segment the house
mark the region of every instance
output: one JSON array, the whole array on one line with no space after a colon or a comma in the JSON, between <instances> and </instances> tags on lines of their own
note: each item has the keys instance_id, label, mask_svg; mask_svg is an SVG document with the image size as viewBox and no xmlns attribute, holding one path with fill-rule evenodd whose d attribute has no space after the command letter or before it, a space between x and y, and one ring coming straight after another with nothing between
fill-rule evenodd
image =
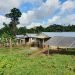
<instances>
[{"instance_id":1,"label":"house","mask_svg":"<svg viewBox=\"0 0 75 75\"><path fill-rule=\"evenodd\" d=\"M39 33L41 34L31 34L27 33L26 35L16 35L17 45L29 45L36 46L42 48L45 41L49 39L49 37L47 35L43 34Z\"/></svg>"},{"instance_id":2,"label":"house","mask_svg":"<svg viewBox=\"0 0 75 75\"><path fill-rule=\"evenodd\" d=\"M33 44L34 42L35 44L36 39L36 35L38 34L28 34L30 33L26 34L27 36L28 37L24 40L26 40L26 44L29 45Z\"/></svg>"},{"instance_id":3,"label":"house","mask_svg":"<svg viewBox=\"0 0 75 75\"><path fill-rule=\"evenodd\" d=\"M44 46L45 41L47 41L50 37L49 36L42 33L40 33L36 35L37 46L40 48L43 48Z\"/></svg>"},{"instance_id":4,"label":"house","mask_svg":"<svg viewBox=\"0 0 75 75\"><path fill-rule=\"evenodd\" d=\"M36 34L27 34L25 35L16 35L16 36L17 43L15 44L20 45L29 45L35 41Z\"/></svg>"},{"instance_id":5,"label":"house","mask_svg":"<svg viewBox=\"0 0 75 75\"><path fill-rule=\"evenodd\" d=\"M25 45L26 44L25 39L26 38L28 37L25 35L16 35L16 44L19 45Z\"/></svg>"},{"instance_id":6,"label":"house","mask_svg":"<svg viewBox=\"0 0 75 75\"><path fill-rule=\"evenodd\" d=\"M61 47L65 48L66 47L63 45L66 45L67 45L68 49L70 47L72 47L68 45L66 44L70 42L71 43L73 43L73 42L75 39L74 40L75 37L75 32L42 32L38 34L32 34L20 35L16 35L16 37L18 44L23 45L27 45L36 46L40 48L48 47L49 45L49 47L53 46L54 47ZM60 46L59 44L61 43L64 44ZM57 46L57 44L60 40L60 42ZM67 41L67 39L68 39L68 40ZM61 40L62 40L62 41L61 42ZM55 46L55 44L56 44L56 45ZM73 39L73 40L72 40L72 39ZM70 40L71 40L71 41L70 41ZM66 42L66 43L65 43L65 42Z\"/></svg>"}]
</instances>

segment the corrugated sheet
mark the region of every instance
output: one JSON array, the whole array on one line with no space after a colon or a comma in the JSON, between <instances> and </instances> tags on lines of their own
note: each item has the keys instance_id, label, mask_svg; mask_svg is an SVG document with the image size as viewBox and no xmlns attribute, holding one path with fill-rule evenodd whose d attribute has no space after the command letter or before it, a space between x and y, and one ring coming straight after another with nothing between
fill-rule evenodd
<instances>
[{"instance_id":1,"label":"corrugated sheet","mask_svg":"<svg viewBox=\"0 0 75 75\"><path fill-rule=\"evenodd\" d=\"M47 41L46 40L45 45L54 46L62 48L75 48L75 37L66 37L57 36L53 37Z\"/></svg>"},{"instance_id":2,"label":"corrugated sheet","mask_svg":"<svg viewBox=\"0 0 75 75\"><path fill-rule=\"evenodd\" d=\"M71 37L75 37L75 32L43 32L40 34L43 34L50 37L58 36Z\"/></svg>"},{"instance_id":3,"label":"corrugated sheet","mask_svg":"<svg viewBox=\"0 0 75 75\"><path fill-rule=\"evenodd\" d=\"M16 39L22 39L27 38L27 35L16 35Z\"/></svg>"},{"instance_id":4,"label":"corrugated sheet","mask_svg":"<svg viewBox=\"0 0 75 75\"><path fill-rule=\"evenodd\" d=\"M36 37L37 34L28 34L30 33L26 34L28 37L34 37L32 38Z\"/></svg>"},{"instance_id":5,"label":"corrugated sheet","mask_svg":"<svg viewBox=\"0 0 75 75\"><path fill-rule=\"evenodd\" d=\"M37 36L36 37L41 39L46 38L50 38L46 35L44 34L37 34Z\"/></svg>"},{"instance_id":6,"label":"corrugated sheet","mask_svg":"<svg viewBox=\"0 0 75 75\"><path fill-rule=\"evenodd\" d=\"M16 39L20 39L27 38L32 38L36 37L36 34L28 34L24 35L16 35Z\"/></svg>"}]
</instances>

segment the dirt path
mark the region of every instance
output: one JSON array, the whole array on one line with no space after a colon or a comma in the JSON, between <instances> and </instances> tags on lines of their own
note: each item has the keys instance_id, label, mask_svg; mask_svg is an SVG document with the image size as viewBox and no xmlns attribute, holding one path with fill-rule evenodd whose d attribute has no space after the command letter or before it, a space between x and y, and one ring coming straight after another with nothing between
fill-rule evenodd
<instances>
[{"instance_id":1,"label":"dirt path","mask_svg":"<svg viewBox=\"0 0 75 75\"><path fill-rule=\"evenodd\" d=\"M46 52L44 51L48 51L45 49L41 49L36 52L28 56L30 57L34 57L40 54Z\"/></svg>"}]
</instances>

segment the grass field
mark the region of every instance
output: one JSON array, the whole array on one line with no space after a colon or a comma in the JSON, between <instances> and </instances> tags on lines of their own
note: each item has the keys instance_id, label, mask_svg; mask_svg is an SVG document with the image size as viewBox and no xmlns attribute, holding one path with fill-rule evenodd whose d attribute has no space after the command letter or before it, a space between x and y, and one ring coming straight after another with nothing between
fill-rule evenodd
<instances>
[{"instance_id":1,"label":"grass field","mask_svg":"<svg viewBox=\"0 0 75 75\"><path fill-rule=\"evenodd\" d=\"M57 54L53 54L49 56L47 56L43 54L38 55L34 57L30 57L28 56L36 51L33 51L32 49L32 51L28 48L20 48L16 47L18 48L14 48L11 50L8 48L0 48L0 75L75 75L75 56L73 55L65 55Z\"/></svg>"}]
</instances>

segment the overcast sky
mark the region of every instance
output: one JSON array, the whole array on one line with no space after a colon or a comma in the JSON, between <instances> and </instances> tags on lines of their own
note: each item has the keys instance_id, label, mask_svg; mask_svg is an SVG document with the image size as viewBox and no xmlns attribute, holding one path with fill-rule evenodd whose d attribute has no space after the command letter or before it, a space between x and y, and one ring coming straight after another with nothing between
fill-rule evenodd
<instances>
[{"instance_id":1,"label":"overcast sky","mask_svg":"<svg viewBox=\"0 0 75 75\"><path fill-rule=\"evenodd\" d=\"M31 27L37 25L37 26L40 25L47 26L53 24L64 24L66 25L71 24L75 24L75 0L0 0L0 28L3 27L3 22L6 22L8 24L10 21L10 19L9 19L4 16L5 14L10 12L10 9L15 8L13 7L19 8L22 13L22 15L20 19L19 18L20 22L20 26L19 24L18 27L23 26Z\"/></svg>"}]
</instances>

